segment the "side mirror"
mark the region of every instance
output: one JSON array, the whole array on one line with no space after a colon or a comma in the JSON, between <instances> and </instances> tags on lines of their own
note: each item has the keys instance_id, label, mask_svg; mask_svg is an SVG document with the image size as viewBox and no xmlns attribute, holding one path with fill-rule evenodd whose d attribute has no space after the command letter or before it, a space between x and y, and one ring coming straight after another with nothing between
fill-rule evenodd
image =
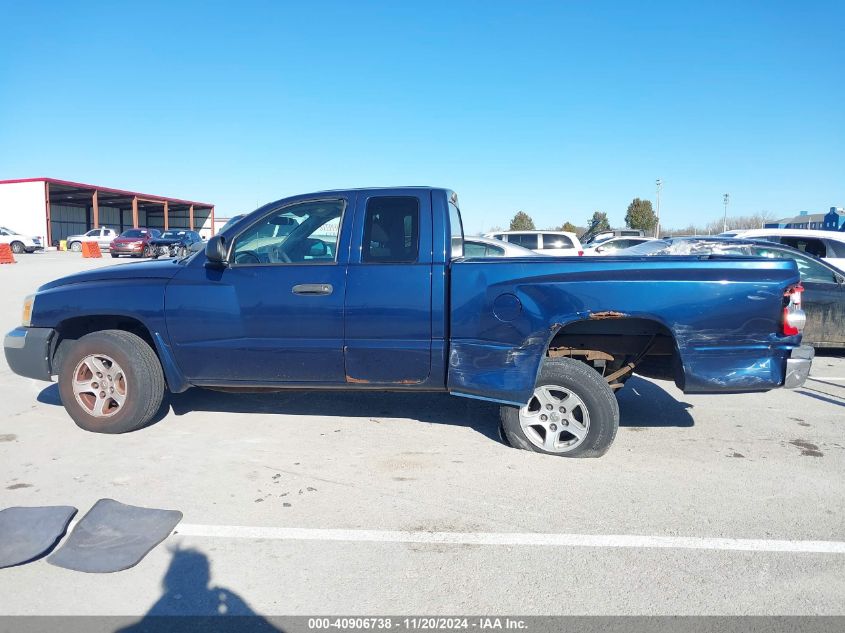
<instances>
[{"instance_id":1,"label":"side mirror","mask_svg":"<svg viewBox=\"0 0 845 633\"><path fill-rule=\"evenodd\" d=\"M227 267L227 254L228 248L226 242L225 237L221 235L216 235L208 240L205 246L206 262L206 267L221 269Z\"/></svg>"}]
</instances>

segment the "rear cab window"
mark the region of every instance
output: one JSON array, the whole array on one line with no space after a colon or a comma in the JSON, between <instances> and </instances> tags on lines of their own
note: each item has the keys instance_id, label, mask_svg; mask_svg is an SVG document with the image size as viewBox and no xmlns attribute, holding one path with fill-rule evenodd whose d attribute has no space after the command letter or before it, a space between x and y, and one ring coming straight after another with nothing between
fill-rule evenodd
<instances>
[{"instance_id":1,"label":"rear cab window","mask_svg":"<svg viewBox=\"0 0 845 633\"><path fill-rule=\"evenodd\" d=\"M451 255L452 259L464 256L465 252L465 248L464 235L460 213L456 205L451 200L448 204L449 208L449 215L451 235Z\"/></svg>"}]
</instances>

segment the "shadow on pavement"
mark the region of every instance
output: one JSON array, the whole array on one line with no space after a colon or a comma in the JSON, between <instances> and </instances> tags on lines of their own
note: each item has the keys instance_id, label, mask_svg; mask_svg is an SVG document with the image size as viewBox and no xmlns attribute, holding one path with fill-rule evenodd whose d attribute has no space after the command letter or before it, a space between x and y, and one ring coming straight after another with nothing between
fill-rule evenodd
<instances>
[{"instance_id":1,"label":"shadow on pavement","mask_svg":"<svg viewBox=\"0 0 845 633\"><path fill-rule=\"evenodd\" d=\"M469 427L488 438L499 442L499 413L497 404L438 393L359 391L289 391L261 393L227 393L205 389L193 388L181 394L168 394L163 405L150 424L154 424L162 419L172 410L175 415L180 416L193 411L371 418L406 418L428 423ZM656 384L634 375L617 396L620 409L620 427L691 427L695 422L688 412L691 405L679 401ZM55 382L40 392L37 399L40 403L61 406L58 388Z\"/></svg>"},{"instance_id":2,"label":"shadow on pavement","mask_svg":"<svg viewBox=\"0 0 845 633\"><path fill-rule=\"evenodd\" d=\"M490 403L438 393L343 391L294 391L271 393L226 393L203 389L191 389L184 393L170 395L170 406L177 416L193 411L220 411L236 413L262 413L311 416L327 416L369 418L406 418L428 423L469 427L487 437L498 441L498 426L499 422L498 405Z\"/></svg>"},{"instance_id":3,"label":"shadow on pavement","mask_svg":"<svg viewBox=\"0 0 845 633\"><path fill-rule=\"evenodd\" d=\"M845 407L845 398L813 389L805 386L800 389L795 391L796 393L828 403L842 407Z\"/></svg>"},{"instance_id":4,"label":"shadow on pavement","mask_svg":"<svg viewBox=\"0 0 845 633\"><path fill-rule=\"evenodd\" d=\"M177 417L193 411L209 412L248 413L371 418L407 418L427 423L466 426L491 439L499 441L498 427L499 419L498 405L482 401L452 396L442 393L385 392L373 391L290 391L259 393L229 393L197 388L178 394L167 394L162 407L150 423L155 424L172 411ZM62 406L57 385L53 383L38 394L37 400L45 404Z\"/></svg>"},{"instance_id":5,"label":"shadow on pavement","mask_svg":"<svg viewBox=\"0 0 845 633\"><path fill-rule=\"evenodd\" d=\"M677 400L658 385L637 376L633 376L626 382L625 386L617 396L620 410L620 427L690 427L694 425L694 421L688 410L693 406Z\"/></svg>"},{"instance_id":6,"label":"shadow on pavement","mask_svg":"<svg viewBox=\"0 0 845 633\"><path fill-rule=\"evenodd\" d=\"M210 564L206 555L195 549L177 549L172 552L171 563L162 581L163 594L139 622L118 630L122 633L139 633L149 631L219 631L242 630L271 632L280 630L262 616L256 613L242 597L227 588L211 586ZM189 620L183 616L192 616Z\"/></svg>"}]
</instances>

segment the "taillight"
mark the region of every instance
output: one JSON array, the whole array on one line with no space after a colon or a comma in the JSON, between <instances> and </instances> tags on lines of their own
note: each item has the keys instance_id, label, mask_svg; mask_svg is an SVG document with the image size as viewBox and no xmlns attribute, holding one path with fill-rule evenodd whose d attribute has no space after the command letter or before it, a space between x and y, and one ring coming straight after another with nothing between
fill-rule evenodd
<instances>
[{"instance_id":1,"label":"taillight","mask_svg":"<svg viewBox=\"0 0 845 633\"><path fill-rule=\"evenodd\" d=\"M578 250L578 256L582 256L584 255L584 251L582 250Z\"/></svg>"},{"instance_id":2,"label":"taillight","mask_svg":"<svg viewBox=\"0 0 845 633\"><path fill-rule=\"evenodd\" d=\"M792 336L800 334L806 323L806 316L801 306L801 300L803 288L800 284L787 290L784 295L784 300L786 304L783 309L783 316L782 331L785 336Z\"/></svg>"}]
</instances>

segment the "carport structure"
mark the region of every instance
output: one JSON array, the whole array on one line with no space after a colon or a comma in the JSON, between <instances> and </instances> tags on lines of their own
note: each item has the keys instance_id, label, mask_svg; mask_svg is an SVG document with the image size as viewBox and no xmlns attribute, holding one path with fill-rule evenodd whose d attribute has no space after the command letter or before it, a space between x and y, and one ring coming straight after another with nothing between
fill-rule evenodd
<instances>
[{"instance_id":1,"label":"carport structure","mask_svg":"<svg viewBox=\"0 0 845 633\"><path fill-rule=\"evenodd\" d=\"M4 182L44 182L44 196L46 215L46 232L49 237L49 243L53 244L69 235L83 233L94 228L107 227L120 232L129 228L185 229L195 230L208 237L214 234L214 204L118 189L50 178L35 178Z\"/></svg>"}]
</instances>

